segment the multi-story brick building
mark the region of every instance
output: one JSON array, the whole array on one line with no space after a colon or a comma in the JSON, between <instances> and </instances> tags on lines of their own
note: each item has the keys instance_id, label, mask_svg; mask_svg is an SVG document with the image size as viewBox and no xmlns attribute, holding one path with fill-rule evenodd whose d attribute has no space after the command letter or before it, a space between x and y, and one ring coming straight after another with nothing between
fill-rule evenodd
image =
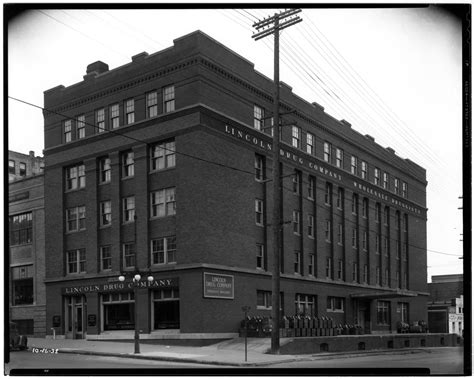
<instances>
[{"instance_id":1,"label":"multi-story brick building","mask_svg":"<svg viewBox=\"0 0 474 379\"><path fill-rule=\"evenodd\" d=\"M8 165L9 182L22 178L33 175L42 174L44 166L44 158L39 156L35 157L34 151L30 151L28 155L19 152L9 151L8 156L9 156Z\"/></svg>"},{"instance_id":2,"label":"multi-story brick building","mask_svg":"<svg viewBox=\"0 0 474 379\"><path fill-rule=\"evenodd\" d=\"M11 178L8 186L9 198L9 253L8 257L9 267L9 287L8 291L9 305L9 319L17 323L20 332L27 335L42 336L46 335L46 292L44 282L45 265L44 176L40 170L41 157L34 157L33 151L28 155L9 151L9 162L18 162L20 168L23 162L27 168L27 173L19 172L16 178Z\"/></svg>"},{"instance_id":3,"label":"multi-story brick building","mask_svg":"<svg viewBox=\"0 0 474 379\"><path fill-rule=\"evenodd\" d=\"M134 329L134 298L130 281L118 282L120 274L137 269L150 271L155 281L145 282L139 292L139 326L144 334L159 335L162 329L182 335L193 333L237 333L245 304L251 306L251 314L270 315L272 252L271 233L272 196L271 185L271 137L272 81L255 70L253 64L199 31L174 40L174 46L154 54L138 53L129 64L111 70L101 61L89 65L83 81L69 87L59 86L45 92L45 111L47 298L47 328L55 327L58 333L77 338L105 335L109 338L119 329ZM307 102L292 93L290 86L281 83L281 111L286 114L282 131L281 163L283 168L283 244L281 284L282 314L328 315L340 323L359 323L370 333L395 331L397 321L426 320L426 171L409 160L398 157L392 149L377 145L372 137L355 132L348 122L334 119L319 104Z\"/></svg>"}]
</instances>

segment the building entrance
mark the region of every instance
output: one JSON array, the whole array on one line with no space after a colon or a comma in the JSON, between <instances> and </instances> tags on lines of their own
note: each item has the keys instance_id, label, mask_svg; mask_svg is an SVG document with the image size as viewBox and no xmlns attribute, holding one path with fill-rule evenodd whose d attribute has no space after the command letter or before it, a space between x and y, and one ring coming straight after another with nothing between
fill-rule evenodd
<instances>
[{"instance_id":1,"label":"building entrance","mask_svg":"<svg viewBox=\"0 0 474 379\"><path fill-rule=\"evenodd\" d=\"M358 321L359 325L363 328L363 333L366 334L370 334L371 332L370 308L370 301L358 300L358 307L357 305L358 313Z\"/></svg>"},{"instance_id":2,"label":"building entrance","mask_svg":"<svg viewBox=\"0 0 474 379\"><path fill-rule=\"evenodd\" d=\"M86 335L85 321L87 317L87 305L85 296L76 296L72 297L65 297L66 309L65 311L66 315L66 323L65 327L66 331L66 338L77 339L84 339Z\"/></svg>"}]
</instances>

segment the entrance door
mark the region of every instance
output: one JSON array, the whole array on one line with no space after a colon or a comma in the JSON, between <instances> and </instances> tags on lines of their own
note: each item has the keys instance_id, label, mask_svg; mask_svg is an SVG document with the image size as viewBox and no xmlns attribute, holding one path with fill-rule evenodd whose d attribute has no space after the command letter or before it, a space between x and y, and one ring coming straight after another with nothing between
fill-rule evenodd
<instances>
[{"instance_id":1,"label":"entrance door","mask_svg":"<svg viewBox=\"0 0 474 379\"><path fill-rule=\"evenodd\" d=\"M74 338L77 339L83 339L84 337L84 309L82 304L77 304L75 305L74 320Z\"/></svg>"},{"instance_id":2,"label":"entrance door","mask_svg":"<svg viewBox=\"0 0 474 379\"><path fill-rule=\"evenodd\" d=\"M371 330L370 313L370 303L366 301L359 300L358 305L358 320L360 325L362 326L364 334L370 334Z\"/></svg>"}]
</instances>

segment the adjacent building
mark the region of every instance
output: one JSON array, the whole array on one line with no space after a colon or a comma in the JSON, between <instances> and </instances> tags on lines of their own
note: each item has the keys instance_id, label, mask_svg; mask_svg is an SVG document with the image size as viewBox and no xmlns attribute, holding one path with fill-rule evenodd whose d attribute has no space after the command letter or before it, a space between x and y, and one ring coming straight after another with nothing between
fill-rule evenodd
<instances>
[{"instance_id":1,"label":"adjacent building","mask_svg":"<svg viewBox=\"0 0 474 379\"><path fill-rule=\"evenodd\" d=\"M38 337L45 336L46 332L46 292L44 283L45 263L44 174L42 173L43 161L42 157L35 157L33 151L28 155L9 151L9 168L14 166L16 171L10 170L8 190L9 200L9 254L6 262L9 262L9 289L7 295L9 299L9 319L17 324L20 333Z\"/></svg>"},{"instance_id":2,"label":"adjacent building","mask_svg":"<svg viewBox=\"0 0 474 379\"><path fill-rule=\"evenodd\" d=\"M243 315L242 306L251 306L251 315L271 315L272 219L271 166L273 81L256 71L252 63L198 30L174 41L174 46L150 55L144 52L132 57L132 61L111 71L101 60L89 65L83 81L68 87L60 86L45 91L45 125L45 168L47 328L69 338L113 338L138 325L143 334L151 338L160 334L229 336L236 335ZM355 131L347 121L333 119L320 105L302 100L282 81L280 111L285 114L280 157L283 173L283 253L281 259L281 314L288 315L330 316L338 323L360 324L367 333L394 332L398 321L427 320L426 239L426 171L412 161L398 157L393 149L379 146L372 137ZM141 280L136 299L130 275L137 272L153 281ZM139 306L139 320L134 320L134 306Z\"/></svg>"},{"instance_id":3,"label":"adjacent building","mask_svg":"<svg viewBox=\"0 0 474 379\"><path fill-rule=\"evenodd\" d=\"M464 327L464 304L463 291L464 283L462 274L453 274L451 275L442 275L432 276L432 282L428 284L430 295L428 301L428 324L430 332L435 333L450 333L463 335Z\"/></svg>"}]
</instances>

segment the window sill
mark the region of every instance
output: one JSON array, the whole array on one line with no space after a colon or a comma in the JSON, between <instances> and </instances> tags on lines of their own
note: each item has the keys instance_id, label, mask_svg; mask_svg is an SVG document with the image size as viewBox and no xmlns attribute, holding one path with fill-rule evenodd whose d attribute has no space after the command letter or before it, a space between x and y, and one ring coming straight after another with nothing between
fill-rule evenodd
<instances>
[{"instance_id":1,"label":"window sill","mask_svg":"<svg viewBox=\"0 0 474 379\"><path fill-rule=\"evenodd\" d=\"M99 182L98 186L99 184L99 186L106 185L111 183L111 180L107 181L101 182Z\"/></svg>"},{"instance_id":2,"label":"window sill","mask_svg":"<svg viewBox=\"0 0 474 379\"><path fill-rule=\"evenodd\" d=\"M100 224L99 229L106 229L111 227L112 226L111 222L110 224L105 225L101 225Z\"/></svg>"},{"instance_id":3,"label":"window sill","mask_svg":"<svg viewBox=\"0 0 474 379\"><path fill-rule=\"evenodd\" d=\"M176 168L176 164L175 166L167 167L160 169L158 169L150 170L148 174L153 174L157 173L164 172L172 170Z\"/></svg>"},{"instance_id":4,"label":"window sill","mask_svg":"<svg viewBox=\"0 0 474 379\"><path fill-rule=\"evenodd\" d=\"M77 192L75 191L85 190L86 187L85 186L83 187L71 189L67 189L66 188L65 193Z\"/></svg>"},{"instance_id":5,"label":"window sill","mask_svg":"<svg viewBox=\"0 0 474 379\"><path fill-rule=\"evenodd\" d=\"M124 181L134 179L134 175L132 175L130 176L123 177L122 176L121 181Z\"/></svg>"},{"instance_id":6,"label":"window sill","mask_svg":"<svg viewBox=\"0 0 474 379\"><path fill-rule=\"evenodd\" d=\"M86 229L79 229L81 230L77 230L67 231L64 233L67 235L69 235L81 232L86 231Z\"/></svg>"}]
</instances>

